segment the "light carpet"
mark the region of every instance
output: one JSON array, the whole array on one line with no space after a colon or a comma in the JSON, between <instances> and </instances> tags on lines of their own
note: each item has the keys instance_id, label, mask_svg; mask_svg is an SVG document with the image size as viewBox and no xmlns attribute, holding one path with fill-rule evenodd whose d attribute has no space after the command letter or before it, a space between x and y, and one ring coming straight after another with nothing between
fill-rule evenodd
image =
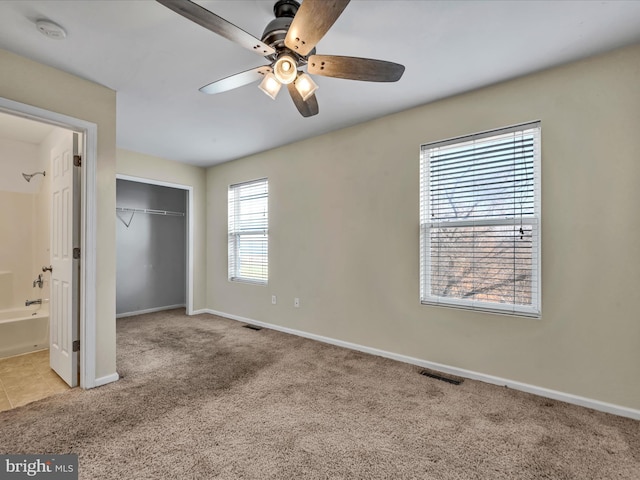
<instances>
[{"instance_id":1,"label":"light carpet","mask_svg":"<svg viewBox=\"0 0 640 480\"><path fill-rule=\"evenodd\" d=\"M0 453L78 453L81 479L554 479L640 479L640 422L467 379L459 387L420 375L417 367L269 330L253 331L234 321L210 315L187 316L176 310L120 319L117 323L118 367L121 381L88 391L77 389L10 411L0 412Z\"/></svg>"}]
</instances>

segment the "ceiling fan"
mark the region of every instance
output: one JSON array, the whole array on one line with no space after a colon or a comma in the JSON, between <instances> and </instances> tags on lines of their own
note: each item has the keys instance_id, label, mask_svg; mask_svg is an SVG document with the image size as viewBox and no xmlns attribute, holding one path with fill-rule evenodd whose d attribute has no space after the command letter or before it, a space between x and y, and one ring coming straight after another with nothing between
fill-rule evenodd
<instances>
[{"instance_id":1,"label":"ceiling fan","mask_svg":"<svg viewBox=\"0 0 640 480\"><path fill-rule=\"evenodd\" d=\"M400 79L405 69L403 65L391 62L366 58L328 55L317 55L315 47L345 9L350 0L304 0L301 5L297 0L277 0L274 6L275 19L268 24L260 40L212 12L189 0L156 0L161 4L188 19L266 58L270 63L213 82L200 88L203 93L216 94L260 81L259 88L274 100L282 85L286 85L293 102L303 117L311 117L319 112L315 92L317 86L309 74L364 81L385 82L394 82Z\"/></svg>"}]
</instances>

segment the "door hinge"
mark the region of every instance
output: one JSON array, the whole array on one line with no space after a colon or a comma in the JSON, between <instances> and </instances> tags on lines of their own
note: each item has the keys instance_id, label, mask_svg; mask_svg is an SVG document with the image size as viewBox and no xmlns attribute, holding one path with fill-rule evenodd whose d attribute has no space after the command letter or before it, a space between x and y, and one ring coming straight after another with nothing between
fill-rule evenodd
<instances>
[{"instance_id":1,"label":"door hinge","mask_svg":"<svg viewBox=\"0 0 640 480\"><path fill-rule=\"evenodd\" d=\"M72 344L72 350L73 352L77 352L80 351L80 340L74 340Z\"/></svg>"},{"instance_id":2,"label":"door hinge","mask_svg":"<svg viewBox=\"0 0 640 480\"><path fill-rule=\"evenodd\" d=\"M75 247L74 249L73 247L73 259L80 259L81 252L79 247Z\"/></svg>"},{"instance_id":3,"label":"door hinge","mask_svg":"<svg viewBox=\"0 0 640 480\"><path fill-rule=\"evenodd\" d=\"M73 158L73 162L74 166L79 167L81 167L82 163L82 159L81 155L74 155Z\"/></svg>"}]
</instances>

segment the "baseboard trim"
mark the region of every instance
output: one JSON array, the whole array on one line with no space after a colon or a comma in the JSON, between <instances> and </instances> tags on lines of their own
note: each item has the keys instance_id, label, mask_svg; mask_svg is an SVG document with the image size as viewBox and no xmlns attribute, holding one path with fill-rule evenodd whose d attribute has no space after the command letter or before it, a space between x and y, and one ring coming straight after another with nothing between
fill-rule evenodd
<instances>
[{"instance_id":1,"label":"baseboard trim","mask_svg":"<svg viewBox=\"0 0 640 480\"><path fill-rule=\"evenodd\" d=\"M211 310L207 309L199 309L191 312L189 315L196 315L203 314L207 314L211 313Z\"/></svg>"},{"instance_id":2,"label":"baseboard trim","mask_svg":"<svg viewBox=\"0 0 640 480\"><path fill-rule=\"evenodd\" d=\"M116 315L116 318L122 318L150 313L179 308L186 308L186 304L178 304L172 305L152 308L131 312L120 313Z\"/></svg>"},{"instance_id":3,"label":"baseboard trim","mask_svg":"<svg viewBox=\"0 0 640 480\"><path fill-rule=\"evenodd\" d=\"M118 373L114 373L109 375L101 377L95 379L94 387L99 387L116 381L120 378Z\"/></svg>"},{"instance_id":4,"label":"baseboard trim","mask_svg":"<svg viewBox=\"0 0 640 480\"><path fill-rule=\"evenodd\" d=\"M286 327L276 325L211 309L201 309L197 313L206 313L302 337L341 347L391 359L405 363L440 371L446 373L487 383L502 386L548 398L624 417L640 420L640 410L630 408L554 390L460 368L420 359L340 340Z\"/></svg>"}]
</instances>

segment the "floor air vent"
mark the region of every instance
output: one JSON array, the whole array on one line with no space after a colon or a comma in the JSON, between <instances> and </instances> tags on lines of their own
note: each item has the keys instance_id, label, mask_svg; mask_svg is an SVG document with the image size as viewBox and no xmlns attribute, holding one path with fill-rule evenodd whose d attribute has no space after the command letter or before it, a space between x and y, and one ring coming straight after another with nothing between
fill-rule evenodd
<instances>
[{"instance_id":1,"label":"floor air vent","mask_svg":"<svg viewBox=\"0 0 640 480\"><path fill-rule=\"evenodd\" d=\"M259 331L263 328L262 327L254 326L256 325L252 325L246 324L248 325L243 325L243 328L251 329L252 330Z\"/></svg>"},{"instance_id":2,"label":"floor air vent","mask_svg":"<svg viewBox=\"0 0 640 480\"><path fill-rule=\"evenodd\" d=\"M449 383L455 385L459 385L463 382L462 378L450 376L431 370L425 370L420 371L420 374L425 376Z\"/></svg>"}]
</instances>

